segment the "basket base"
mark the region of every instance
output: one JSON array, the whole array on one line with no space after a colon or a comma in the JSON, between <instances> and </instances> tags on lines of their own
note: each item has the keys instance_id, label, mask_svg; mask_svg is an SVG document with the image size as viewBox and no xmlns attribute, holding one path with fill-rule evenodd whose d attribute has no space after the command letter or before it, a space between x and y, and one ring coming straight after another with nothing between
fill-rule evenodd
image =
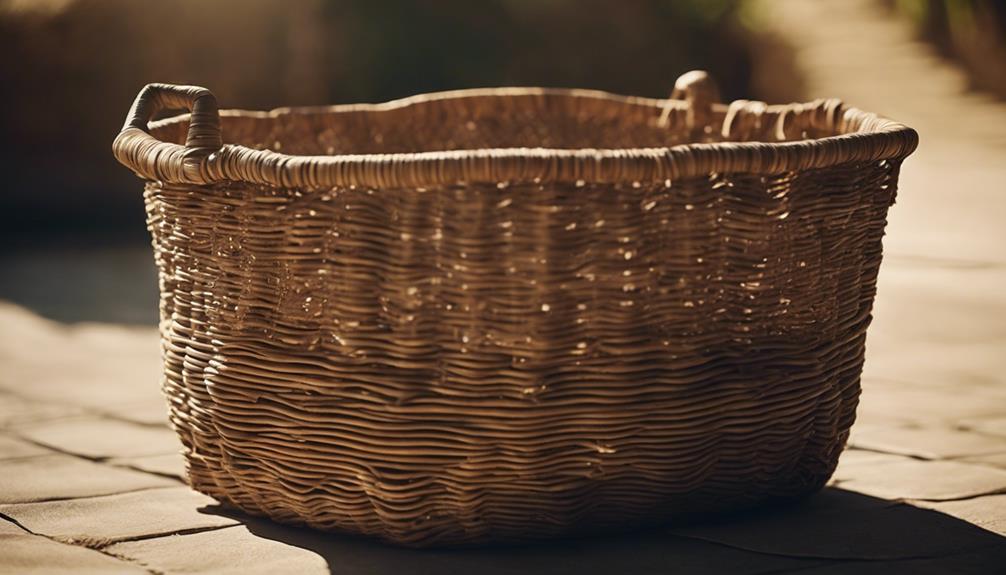
<instances>
[{"instance_id":1,"label":"basket base","mask_svg":"<svg viewBox=\"0 0 1006 575\"><path fill-rule=\"evenodd\" d=\"M409 548L458 548L543 542L552 539L626 533L659 527L680 526L727 520L737 514L757 511L771 506L792 504L818 493L828 482L837 463L837 456L844 445L844 439L834 455L827 460L812 457L783 481L779 477L769 491L760 491L764 486L751 484L750 488L730 493L713 489L702 489L669 497L658 492L649 493L637 492L633 501L604 496L604 482L586 482L581 489L592 490L599 494L595 500L584 498L581 492L549 494L549 499L561 502L565 496L588 500L587 510L576 514L574 520L560 520L548 514L548 504L542 504L540 514L507 515L504 508L495 510L488 521L468 515L464 522L448 516L438 520L432 513L428 521L418 521L403 525L360 521L356 528L348 527L336 510L331 518L315 511L312 519L306 518L303 510L292 509L284 502L269 504L268 500L248 494L239 488L224 489L219 478L211 479L206 468L190 463L188 479L192 487L220 501L224 508L255 517L265 518L285 525L310 528L339 535L374 537L388 543Z\"/></svg>"}]
</instances>

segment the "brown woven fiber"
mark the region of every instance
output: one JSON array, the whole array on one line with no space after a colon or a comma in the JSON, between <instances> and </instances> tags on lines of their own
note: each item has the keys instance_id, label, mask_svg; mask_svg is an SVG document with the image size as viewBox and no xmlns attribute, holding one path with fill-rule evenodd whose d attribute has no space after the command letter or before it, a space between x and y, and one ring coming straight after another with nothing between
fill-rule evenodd
<instances>
[{"instance_id":1,"label":"brown woven fiber","mask_svg":"<svg viewBox=\"0 0 1006 575\"><path fill-rule=\"evenodd\" d=\"M202 88L153 84L142 90L114 147L116 158L146 180L147 215L160 276L165 391L173 425L183 441L192 487L251 513L323 529L369 534L415 546L525 539L647 523L807 494L821 487L833 471L854 418L888 207L894 202L899 166L918 144L914 130L830 100L780 106L746 100L722 105L705 73L683 75L671 100L657 100L578 90L493 88L424 95L379 105L219 112L213 94ZM192 113L147 124L160 111L177 107Z\"/></svg>"}]
</instances>

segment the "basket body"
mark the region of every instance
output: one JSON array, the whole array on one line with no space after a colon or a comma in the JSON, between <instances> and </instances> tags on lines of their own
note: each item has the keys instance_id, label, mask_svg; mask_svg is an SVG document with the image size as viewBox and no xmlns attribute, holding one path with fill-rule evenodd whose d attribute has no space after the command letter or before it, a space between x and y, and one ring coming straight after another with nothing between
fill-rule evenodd
<instances>
[{"instance_id":1,"label":"basket body","mask_svg":"<svg viewBox=\"0 0 1006 575\"><path fill-rule=\"evenodd\" d=\"M434 181L428 185L292 185L230 178L205 183L150 181L144 194L160 278L165 380L173 425L184 442L191 485L223 502L285 522L372 535L408 545L456 544L533 538L652 522L806 494L823 487L833 470L853 423L887 210L894 200L900 157L873 157L774 172L711 171L679 177L541 177ZM169 138L186 125L168 123L159 134Z\"/></svg>"}]
</instances>

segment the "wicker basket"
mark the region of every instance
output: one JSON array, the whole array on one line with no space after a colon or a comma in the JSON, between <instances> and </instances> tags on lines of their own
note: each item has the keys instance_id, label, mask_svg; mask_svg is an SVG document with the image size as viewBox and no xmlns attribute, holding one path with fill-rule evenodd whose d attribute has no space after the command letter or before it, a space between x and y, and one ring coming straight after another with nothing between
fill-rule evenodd
<instances>
[{"instance_id":1,"label":"wicker basket","mask_svg":"<svg viewBox=\"0 0 1006 575\"><path fill-rule=\"evenodd\" d=\"M666 520L814 492L832 473L854 418L887 211L894 200L899 164L918 144L914 130L831 100L780 106L748 101L718 104L715 87L702 72L681 77L671 99L657 100L578 90L490 89L424 95L379 105L218 112L214 96L203 88L150 84L140 93L114 146L116 158L146 180L145 200L160 279L165 391L173 424L185 446L190 484L222 502L284 522L372 535L413 546L525 539ZM190 114L147 124L163 109L189 109Z\"/></svg>"}]
</instances>

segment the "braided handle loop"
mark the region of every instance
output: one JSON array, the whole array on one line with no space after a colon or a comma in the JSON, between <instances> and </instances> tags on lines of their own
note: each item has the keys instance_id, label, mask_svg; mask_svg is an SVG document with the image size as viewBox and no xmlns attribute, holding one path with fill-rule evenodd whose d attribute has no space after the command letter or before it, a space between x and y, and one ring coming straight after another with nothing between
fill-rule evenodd
<instances>
[{"instance_id":1,"label":"braided handle loop","mask_svg":"<svg viewBox=\"0 0 1006 575\"><path fill-rule=\"evenodd\" d=\"M203 184L210 181L206 169L205 159L222 147L222 140L218 104L215 96L207 89L195 86L184 86L165 84L148 84L138 94L128 114L124 125L113 144L113 153L120 162L142 177L152 180ZM163 142L153 137L148 131L148 124L155 115L164 110L187 110L191 113L185 145Z\"/></svg>"},{"instance_id":2,"label":"braided handle loop","mask_svg":"<svg viewBox=\"0 0 1006 575\"><path fill-rule=\"evenodd\" d=\"M663 110L658 124L666 127L675 101L684 101L688 103L685 120L690 132L703 132L707 126L711 124L713 117L713 105L720 102L720 92L715 82L707 72L702 70L692 70L680 76L676 81L672 93Z\"/></svg>"}]
</instances>

